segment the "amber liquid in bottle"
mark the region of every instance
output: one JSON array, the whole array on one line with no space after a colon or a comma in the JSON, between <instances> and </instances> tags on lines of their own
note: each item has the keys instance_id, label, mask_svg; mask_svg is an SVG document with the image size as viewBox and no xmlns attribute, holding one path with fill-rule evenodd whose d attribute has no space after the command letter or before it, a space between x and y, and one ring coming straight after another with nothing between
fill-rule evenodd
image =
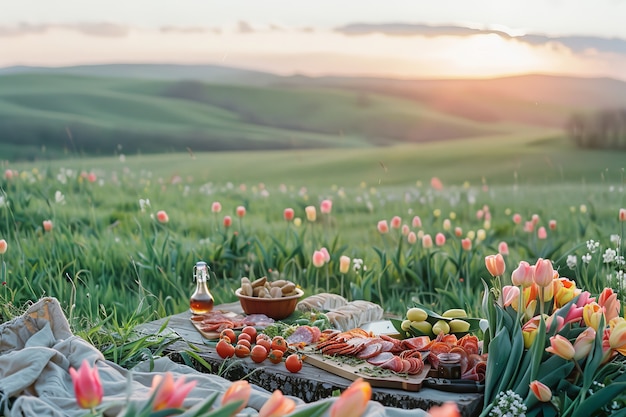
<instances>
[{"instance_id":1,"label":"amber liquid in bottle","mask_svg":"<svg viewBox=\"0 0 626 417\"><path fill-rule=\"evenodd\" d=\"M208 272L209 270L208 266L205 262L199 261L194 268L194 278L196 281L196 289L190 298L190 309L193 314L204 314L212 311L214 304L214 300L208 288L207 283L209 276Z\"/></svg>"}]
</instances>

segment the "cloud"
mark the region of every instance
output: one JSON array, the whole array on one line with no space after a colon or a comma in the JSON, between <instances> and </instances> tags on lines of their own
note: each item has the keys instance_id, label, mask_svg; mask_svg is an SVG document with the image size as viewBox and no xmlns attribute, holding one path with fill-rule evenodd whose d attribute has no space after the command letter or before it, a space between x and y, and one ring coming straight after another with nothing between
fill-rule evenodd
<instances>
[{"instance_id":1,"label":"cloud","mask_svg":"<svg viewBox=\"0 0 626 417\"><path fill-rule=\"evenodd\" d=\"M208 33L219 34L222 32L221 29L217 28L197 27L199 26L190 27L168 26L164 26L160 28L160 32L163 33L195 34L201 34Z\"/></svg>"},{"instance_id":2,"label":"cloud","mask_svg":"<svg viewBox=\"0 0 626 417\"><path fill-rule=\"evenodd\" d=\"M0 26L0 37L9 37L22 36L36 34L42 34L48 31L56 29L62 29L74 31L90 36L105 37L125 37L129 31L129 27L102 22L98 23L86 23L64 24L35 24L21 23L15 26Z\"/></svg>"},{"instance_id":3,"label":"cloud","mask_svg":"<svg viewBox=\"0 0 626 417\"><path fill-rule=\"evenodd\" d=\"M422 36L426 37L453 36L463 37L487 34L494 34L508 40L513 39L536 46L547 45L557 43L577 53L592 50L611 53L626 54L626 39L616 38L606 38L591 36L549 36L541 34L529 34L518 36L513 36L503 31L486 29L475 29L461 26L445 25L440 26L421 24L399 23L370 24L365 23L355 23L336 28L335 31L348 36L360 36L377 33L392 36Z\"/></svg>"}]
</instances>

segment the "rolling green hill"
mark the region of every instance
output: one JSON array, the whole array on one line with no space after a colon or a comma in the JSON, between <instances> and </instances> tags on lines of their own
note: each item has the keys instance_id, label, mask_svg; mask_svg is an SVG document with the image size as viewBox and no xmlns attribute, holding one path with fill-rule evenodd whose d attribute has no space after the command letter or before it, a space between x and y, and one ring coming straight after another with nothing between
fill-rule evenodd
<instances>
[{"instance_id":1,"label":"rolling green hill","mask_svg":"<svg viewBox=\"0 0 626 417\"><path fill-rule=\"evenodd\" d=\"M210 66L143 65L107 65L47 69L17 67L0 70L0 153L8 160L52 158L67 155L101 155L191 151L260 150L328 148L362 148L478 137L503 137L508 134L540 131L553 135L573 112L612 107L626 107L626 83L614 80L545 76L538 75L487 80L395 80L368 78L284 77L258 72Z\"/></svg>"}]
</instances>

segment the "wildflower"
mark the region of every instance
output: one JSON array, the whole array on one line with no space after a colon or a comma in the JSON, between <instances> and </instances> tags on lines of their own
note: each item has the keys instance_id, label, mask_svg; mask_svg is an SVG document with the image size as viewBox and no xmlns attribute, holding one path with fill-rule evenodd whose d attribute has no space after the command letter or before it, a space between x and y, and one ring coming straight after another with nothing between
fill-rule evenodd
<instances>
[{"instance_id":1,"label":"wildflower","mask_svg":"<svg viewBox=\"0 0 626 417\"><path fill-rule=\"evenodd\" d=\"M280 390L275 390L272 394L267 402L263 405L259 411L258 417L280 417L286 415L290 413L294 410L296 406L295 402L291 399L284 396Z\"/></svg>"},{"instance_id":2,"label":"wildflower","mask_svg":"<svg viewBox=\"0 0 626 417\"><path fill-rule=\"evenodd\" d=\"M216 201L212 203L211 210L213 213L217 213L221 212L222 208L222 207L221 203Z\"/></svg>"},{"instance_id":3,"label":"wildflower","mask_svg":"<svg viewBox=\"0 0 626 417\"><path fill-rule=\"evenodd\" d=\"M503 241L499 243L498 248L498 252L504 256L509 255L509 251L508 244L505 242Z\"/></svg>"},{"instance_id":4,"label":"wildflower","mask_svg":"<svg viewBox=\"0 0 626 417\"><path fill-rule=\"evenodd\" d=\"M4 239L0 239L0 255L2 255L7 252L8 246L7 241Z\"/></svg>"},{"instance_id":5,"label":"wildflower","mask_svg":"<svg viewBox=\"0 0 626 417\"><path fill-rule=\"evenodd\" d=\"M312 258L313 265L318 268L321 268L325 263L325 256L323 252L319 250L318 251L314 251Z\"/></svg>"},{"instance_id":6,"label":"wildflower","mask_svg":"<svg viewBox=\"0 0 626 417\"><path fill-rule=\"evenodd\" d=\"M586 264L589 264L592 258L591 254L589 252L581 257L582 262Z\"/></svg>"},{"instance_id":7,"label":"wildflower","mask_svg":"<svg viewBox=\"0 0 626 417\"><path fill-rule=\"evenodd\" d=\"M246 213L246 209L245 206L241 206L241 205L236 208L236 215L240 218L244 217Z\"/></svg>"},{"instance_id":8,"label":"wildflower","mask_svg":"<svg viewBox=\"0 0 626 417\"><path fill-rule=\"evenodd\" d=\"M603 262L606 263L611 263L615 261L617 253L614 249L610 248L607 248L603 255Z\"/></svg>"},{"instance_id":9,"label":"wildflower","mask_svg":"<svg viewBox=\"0 0 626 417\"><path fill-rule=\"evenodd\" d=\"M230 227L232 224L232 220L231 216L226 215L223 219L223 226L226 228Z\"/></svg>"},{"instance_id":10,"label":"wildflower","mask_svg":"<svg viewBox=\"0 0 626 417\"><path fill-rule=\"evenodd\" d=\"M159 411L165 409L181 407L187 395L195 386L198 381L191 381L186 384L184 375L174 382L173 376L170 372L166 372L165 375L158 374L153 377L151 389L155 394L153 406L153 411Z\"/></svg>"},{"instance_id":11,"label":"wildflower","mask_svg":"<svg viewBox=\"0 0 626 417\"><path fill-rule=\"evenodd\" d=\"M442 233L437 233L435 237L435 242L437 246L442 246L445 244L446 240L446 238L444 234Z\"/></svg>"},{"instance_id":12,"label":"wildflower","mask_svg":"<svg viewBox=\"0 0 626 417\"><path fill-rule=\"evenodd\" d=\"M549 229L553 231L556 230L557 226L557 221L555 220L550 220L549 223Z\"/></svg>"},{"instance_id":13,"label":"wildflower","mask_svg":"<svg viewBox=\"0 0 626 417\"><path fill-rule=\"evenodd\" d=\"M377 228L380 234L385 234L389 232L389 228L388 224L386 220L380 220L377 225Z\"/></svg>"},{"instance_id":14,"label":"wildflower","mask_svg":"<svg viewBox=\"0 0 626 417\"><path fill-rule=\"evenodd\" d=\"M283 217L286 221L290 221L294 219L294 213L295 215L294 209L290 208L285 208L283 212Z\"/></svg>"},{"instance_id":15,"label":"wildflower","mask_svg":"<svg viewBox=\"0 0 626 417\"><path fill-rule=\"evenodd\" d=\"M372 393L371 385L361 378L358 378L348 387L332 405L329 411L330 417L359 417L363 415L366 409Z\"/></svg>"},{"instance_id":16,"label":"wildflower","mask_svg":"<svg viewBox=\"0 0 626 417\"><path fill-rule=\"evenodd\" d=\"M549 387L537 380L530 382L530 389L540 402L549 402L552 397L552 393Z\"/></svg>"},{"instance_id":17,"label":"wildflower","mask_svg":"<svg viewBox=\"0 0 626 417\"><path fill-rule=\"evenodd\" d=\"M157 220L161 223L165 223L169 222L169 218L167 213L163 210L161 210L157 212L156 215Z\"/></svg>"},{"instance_id":18,"label":"wildflower","mask_svg":"<svg viewBox=\"0 0 626 417\"><path fill-rule=\"evenodd\" d=\"M241 401L242 403L237 409L233 411L232 415L235 415L244 409L248 402L251 392L251 386L248 381L243 380L239 380L232 383L230 387L226 391L223 396L221 402L222 406L235 402Z\"/></svg>"},{"instance_id":19,"label":"wildflower","mask_svg":"<svg viewBox=\"0 0 626 417\"><path fill-rule=\"evenodd\" d=\"M433 242L432 238L430 234L425 234L422 238L422 246L425 248L432 248L433 244Z\"/></svg>"},{"instance_id":20,"label":"wildflower","mask_svg":"<svg viewBox=\"0 0 626 417\"><path fill-rule=\"evenodd\" d=\"M96 367L91 368L85 358L78 370L71 368L69 370L73 383L76 399L79 406L84 409L92 409L101 404L103 396L103 390L100 378Z\"/></svg>"},{"instance_id":21,"label":"wildflower","mask_svg":"<svg viewBox=\"0 0 626 417\"><path fill-rule=\"evenodd\" d=\"M344 255L340 257L340 265L339 270L340 268L340 273L344 274L348 273L350 266L350 261L351 263L350 257Z\"/></svg>"},{"instance_id":22,"label":"wildflower","mask_svg":"<svg viewBox=\"0 0 626 417\"><path fill-rule=\"evenodd\" d=\"M498 393L495 400L495 405L490 412L488 417L495 416L524 416L527 408L522 397L511 389L507 391Z\"/></svg>"},{"instance_id":23,"label":"wildflower","mask_svg":"<svg viewBox=\"0 0 626 417\"><path fill-rule=\"evenodd\" d=\"M332 207L332 201L328 199L326 199L322 201L320 205L320 212L324 214L330 214Z\"/></svg>"},{"instance_id":24,"label":"wildflower","mask_svg":"<svg viewBox=\"0 0 626 417\"><path fill-rule=\"evenodd\" d=\"M418 228L422 227L422 225L421 218L418 216L414 216L412 220L412 225L414 228Z\"/></svg>"},{"instance_id":25,"label":"wildflower","mask_svg":"<svg viewBox=\"0 0 626 417\"><path fill-rule=\"evenodd\" d=\"M305 209L306 216L308 221L313 222L317 221L316 220L316 210L315 206L306 206Z\"/></svg>"},{"instance_id":26,"label":"wildflower","mask_svg":"<svg viewBox=\"0 0 626 417\"><path fill-rule=\"evenodd\" d=\"M545 349L548 352L556 355L566 360L571 360L574 356L576 352L573 345L568 339L558 333L557 335L550 337L550 346Z\"/></svg>"},{"instance_id":27,"label":"wildflower","mask_svg":"<svg viewBox=\"0 0 626 417\"><path fill-rule=\"evenodd\" d=\"M545 240L547 237L547 232L545 228L545 227L542 226L538 229L537 234L538 239L543 240Z\"/></svg>"},{"instance_id":28,"label":"wildflower","mask_svg":"<svg viewBox=\"0 0 626 417\"><path fill-rule=\"evenodd\" d=\"M554 277L554 271L550 260L546 259L539 258L536 263L534 267L534 271L533 278L534 282L540 287L547 287L552 284L552 281Z\"/></svg>"},{"instance_id":29,"label":"wildflower","mask_svg":"<svg viewBox=\"0 0 626 417\"><path fill-rule=\"evenodd\" d=\"M463 238L461 241L461 245L463 250L468 251L470 251L472 247L472 241L468 238Z\"/></svg>"},{"instance_id":30,"label":"wildflower","mask_svg":"<svg viewBox=\"0 0 626 417\"><path fill-rule=\"evenodd\" d=\"M491 275L495 277L500 276L505 272L506 265L503 257L500 253L495 255L489 255L485 257L485 263L488 270Z\"/></svg>"},{"instance_id":31,"label":"wildflower","mask_svg":"<svg viewBox=\"0 0 626 417\"><path fill-rule=\"evenodd\" d=\"M567 265L570 269L574 269L577 265L577 259L576 255L568 255L567 258L566 263Z\"/></svg>"},{"instance_id":32,"label":"wildflower","mask_svg":"<svg viewBox=\"0 0 626 417\"><path fill-rule=\"evenodd\" d=\"M534 271L528 262L524 261L520 261L519 266L511 274L511 280L513 285L517 286L521 286L525 288L530 286L533 282L533 275Z\"/></svg>"},{"instance_id":33,"label":"wildflower","mask_svg":"<svg viewBox=\"0 0 626 417\"><path fill-rule=\"evenodd\" d=\"M53 224L51 220L44 220L42 224L43 224L43 227L44 231L48 232L52 231L53 227Z\"/></svg>"},{"instance_id":34,"label":"wildflower","mask_svg":"<svg viewBox=\"0 0 626 417\"><path fill-rule=\"evenodd\" d=\"M589 252L593 253L597 252L596 251L599 247L600 243L591 239L586 242L586 245Z\"/></svg>"},{"instance_id":35,"label":"wildflower","mask_svg":"<svg viewBox=\"0 0 626 417\"><path fill-rule=\"evenodd\" d=\"M60 204L65 204L65 198L63 194L60 190L57 190L55 193L55 203Z\"/></svg>"},{"instance_id":36,"label":"wildflower","mask_svg":"<svg viewBox=\"0 0 626 417\"><path fill-rule=\"evenodd\" d=\"M515 213L512 218L513 222L516 224L520 224L522 220L522 218L520 214L519 213Z\"/></svg>"},{"instance_id":37,"label":"wildflower","mask_svg":"<svg viewBox=\"0 0 626 417\"><path fill-rule=\"evenodd\" d=\"M150 200L148 199L140 199L139 202L140 210L141 212L145 212L146 208L150 207Z\"/></svg>"}]
</instances>

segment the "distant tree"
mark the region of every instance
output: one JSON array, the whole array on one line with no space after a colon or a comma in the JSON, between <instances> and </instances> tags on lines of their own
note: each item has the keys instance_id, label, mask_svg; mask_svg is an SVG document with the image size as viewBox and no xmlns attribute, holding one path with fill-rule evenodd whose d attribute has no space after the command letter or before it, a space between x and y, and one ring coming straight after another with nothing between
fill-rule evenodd
<instances>
[{"instance_id":1,"label":"distant tree","mask_svg":"<svg viewBox=\"0 0 626 417\"><path fill-rule=\"evenodd\" d=\"M576 145L583 148L626 149L626 109L614 109L610 110L601 110L591 113L575 113L568 119L565 125L565 129L568 136Z\"/></svg>"}]
</instances>

